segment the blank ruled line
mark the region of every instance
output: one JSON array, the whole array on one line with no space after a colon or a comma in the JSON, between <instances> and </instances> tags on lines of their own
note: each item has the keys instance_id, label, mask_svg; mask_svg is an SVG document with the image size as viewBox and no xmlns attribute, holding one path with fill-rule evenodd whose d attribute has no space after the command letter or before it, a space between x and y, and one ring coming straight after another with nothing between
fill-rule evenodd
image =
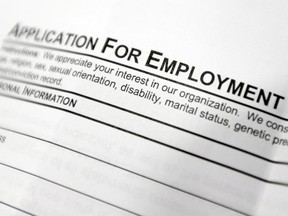
<instances>
[{"instance_id":1,"label":"blank ruled line","mask_svg":"<svg viewBox=\"0 0 288 216\"><path fill-rule=\"evenodd\" d=\"M8 131L28 137L39 140L41 141L60 148L80 155L89 158L100 162L118 169L128 172L137 176L154 182L165 186L178 191L200 199L214 204L233 211L241 214L246 215L245 213L222 204L198 195L182 189L175 186L171 185L168 184L144 175L130 170L125 168L106 161L76 150L50 141L24 133L9 129L0 126L0 130L1 129Z\"/></svg>"},{"instance_id":2,"label":"blank ruled line","mask_svg":"<svg viewBox=\"0 0 288 216\"><path fill-rule=\"evenodd\" d=\"M0 93L0 97L1 96L22 101L37 105L38 105L62 111L82 118L110 127L129 134L136 136L145 140L147 140L165 147L168 148L175 150L184 154L192 156L208 162L225 168L242 174L249 177L260 181L266 183L284 186L288 186L288 183L284 183L276 181L270 181L255 175L227 165L204 157L176 147L170 145L165 143L146 136L137 133L117 126L111 124L85 115L74 112L73 111L58 107L38 102L12 96L3 94Z\"/></svg>"},{"instance_id":3,"label":"blank ruled line","mask_svg":"<svg viewBox=\"0 0 288 216\"><path fill-rule=\"evenodd\" d=\"M171 79L152 73L144 70L127 65L118 62L103 58L98 56L85 53L79 52L63 49L46 46L35 44L7 39L3 41L5 42L3 43L8 43L21 45L39 48L42 49L46 49L51 50L79 55L88 57L100 60L114 64L134 70L163 80L183 86L187 87L191 89L211 95L229 101L258 111L274 117L288 122L288 118L280 116L275 114L258 108L226 97L217 94L209 91L198 88L194 86Z\"/></svg>"},{"instance_id":4,"label":"blank ruled line","mask_svg":"<svg viewBox=\"0 0 288 216\"><path fill-rule=\"evenodd\" d=\"M155 122L175 129L184 132L204 139L215 143L226 147L234 150L239 151L245 154L252 156L270 163L288 165L288 162L284 161L276 161L256 154L246 150L236 147L232 145L200 134L175 125L170 124L154 118L138 113L131 110L120 107L88 96L75 92L48 86L35 83L29 82L22 80L0 76L1 79L3 79L11 81L39 87L49 89L66 93L74 95L90 100L94 102L100 103L128 113L144 118Z\"/></svg>"},{"instance_id":5,"label":"blank ruled line","mask_svg":"<svg viewBox=\"0 0 288 216\"><path fill-rule=\"evenodd\" d=\"M56 185L71 191L84 196L95 200L106 204L111 206L129 213L135 215L140 215L136 213L127 209L123 208L119 206L106 201L96 197L92 196L88 194L72 188L62 184L56 182L46 178L32 173L24 170L2 162L0 162L0 165L10 168L19 172L24 173L26 174L34 177L45 181L50 183L54 185Z\"/></svg>"},{"instance_id":6,"label":"blank ruled line","mask_svg":"<svg viewBox=\"0 0 288 216\"><path fill-rule=\"evenodd\" d=\"M2 201L0 201L0 204L2 204L9 207L14 209L15 210L19 211L25 214L32 216L38 216L27 211L12 205Z\"/></svg>"}]
</instances>

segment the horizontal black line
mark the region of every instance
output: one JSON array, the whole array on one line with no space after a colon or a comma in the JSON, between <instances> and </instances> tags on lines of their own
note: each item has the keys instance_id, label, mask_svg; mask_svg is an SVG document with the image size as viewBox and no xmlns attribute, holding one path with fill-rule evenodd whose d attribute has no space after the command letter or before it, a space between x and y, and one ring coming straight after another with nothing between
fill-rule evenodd
<instances>
[{"instance_id":1,"label":"horizontal black line","mask_svg":"<svg viewBox=\"0 0 288 216\"><path fill-rule=\"evenodd\" d=\"M32 173L21 169L13 166L11 165L5 164L7 163L0 162L0 165L2 165L9 168L13 169L26 174L32 176L50 183L64 188L66 189L82 195L87 197L98 201L103 203L107 204L116 208L132 214L135 215L140 215L136 213L129 210L123 208L114 204L108 202L98 198L85 193L72 188L56 182L43 177Z\"/></svg>"},{"instance_id":2,"label":"horizontal black line","mask_svg":"<svg viewBox=\"0 0 288 216\"><path fill-rule=\"evenodd\" d=\"M167 126L196 136L229 148L236 150L249 155L265 161L270 163L288 165L288 162L282 161L276 161L256 154L251 152L234 146L230 144L226 143L220 141L200 134L175 125L170 124L148 116L144 115L128 109L111 104L107 102L84 95L76 92L66 90L40 84L12 78L0 76L1 79L4 79L16 82L32 85L48 89L50 89L75 95L89 100L109 106L129 113L138 116L158 123Z\"/></svg>"},{"instance_id":3,"label":"horizontal black line","mask_svg":"<svg viewBox=\"0 0 288 216\"><path fill-rule=\"evenodd\" d=\"M1 201L0 202L0 203L4 205L14 209L28 215L32 216L36 216L36 215L24 210L14 206L5 202Z\"/></svg>"},{"instance_id":4,"label":"horizontal black line","mask_svg":"<svg viewBox=\"0 0 288 216\"><path fill-rule=\"evenodd\" d=\"M0 92L0 96L1 96L18 100L23 101L30 103L47 107L65 112L85 119L113 128L141 138L155 143L160 145L180 152L206 161L220 166L225 168L242 174L266 183L284 186L288 186L288 184L280 182L267 180L263 178L257 176L229 166L216 161L204 157L190 152L167 144L162 142L143 135L128 130L99 120L91 117L68 110L50 105L33 101L8 95L2 94Z\"/></svg>"},{"instance_id":5,"label":"horizontal black line","mask_svg":"<svg viewBox=\"0 0 288 216\"><path fill-rule=\"evenodd\" d=\"M6 43L9 43L23 45L33 47L46 49L63 52L90 57L96 59L97 59L111 63L124 67L152 76L174 83L205 93L234 103L253 109L266 114L285 121L288 121L288 118L280 116L275 114L258 108L238 101L236 100L231 99L206 90L201 89L178 81L161 76L147 71L143 70L127 65L107 59L94 55L68 50L57 48L46 46L29 43L25 42L15 41L7 39L3 41Z\"/></svg>"},{"instance_id":6,"label":"horizontal black line","mask_svg":"<svg viewBox=\"0 0 288 216\"><path fill-rule=\"evenodd\" d=\"M0 126L0 130L1 129L15 133L32 138L48 143L55 146L72 152L83 156L100 162L113 167L117 168L135 175L139 177L141 177L154 182L168 187L173 189L187 194L198 198L222 207L239 213L242 214L246 215L245 213L222 204L198 195L192 193L188 191L186 191L182 189L165 183L149 177L138 173L127 169L123 167L113 164L95 157L68 147L58 144L54 142L37 137L24 133L9 129Z\"/></svg>"}]
</instances>

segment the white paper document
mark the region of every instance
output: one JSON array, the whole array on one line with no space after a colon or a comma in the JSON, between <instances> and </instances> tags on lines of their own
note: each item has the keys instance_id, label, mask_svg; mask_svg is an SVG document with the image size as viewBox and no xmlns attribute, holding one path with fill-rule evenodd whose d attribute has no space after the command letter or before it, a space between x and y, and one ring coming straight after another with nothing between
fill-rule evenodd
<instances>
[{"instance_id":1,"label":"white paper document","mask_svg":"<svg viewBox=\"0 0 288 216\"><path fill-rule=\"evenodd\" d=\"M288 212L288 85L288 1L230 1L226 0L182 1L40 1L2 1L0 11L0 216L79 216L128 216L132 215L163 216L239 216L243 215L268 216L286 216Z\"/></svg>"}]
</instances>

